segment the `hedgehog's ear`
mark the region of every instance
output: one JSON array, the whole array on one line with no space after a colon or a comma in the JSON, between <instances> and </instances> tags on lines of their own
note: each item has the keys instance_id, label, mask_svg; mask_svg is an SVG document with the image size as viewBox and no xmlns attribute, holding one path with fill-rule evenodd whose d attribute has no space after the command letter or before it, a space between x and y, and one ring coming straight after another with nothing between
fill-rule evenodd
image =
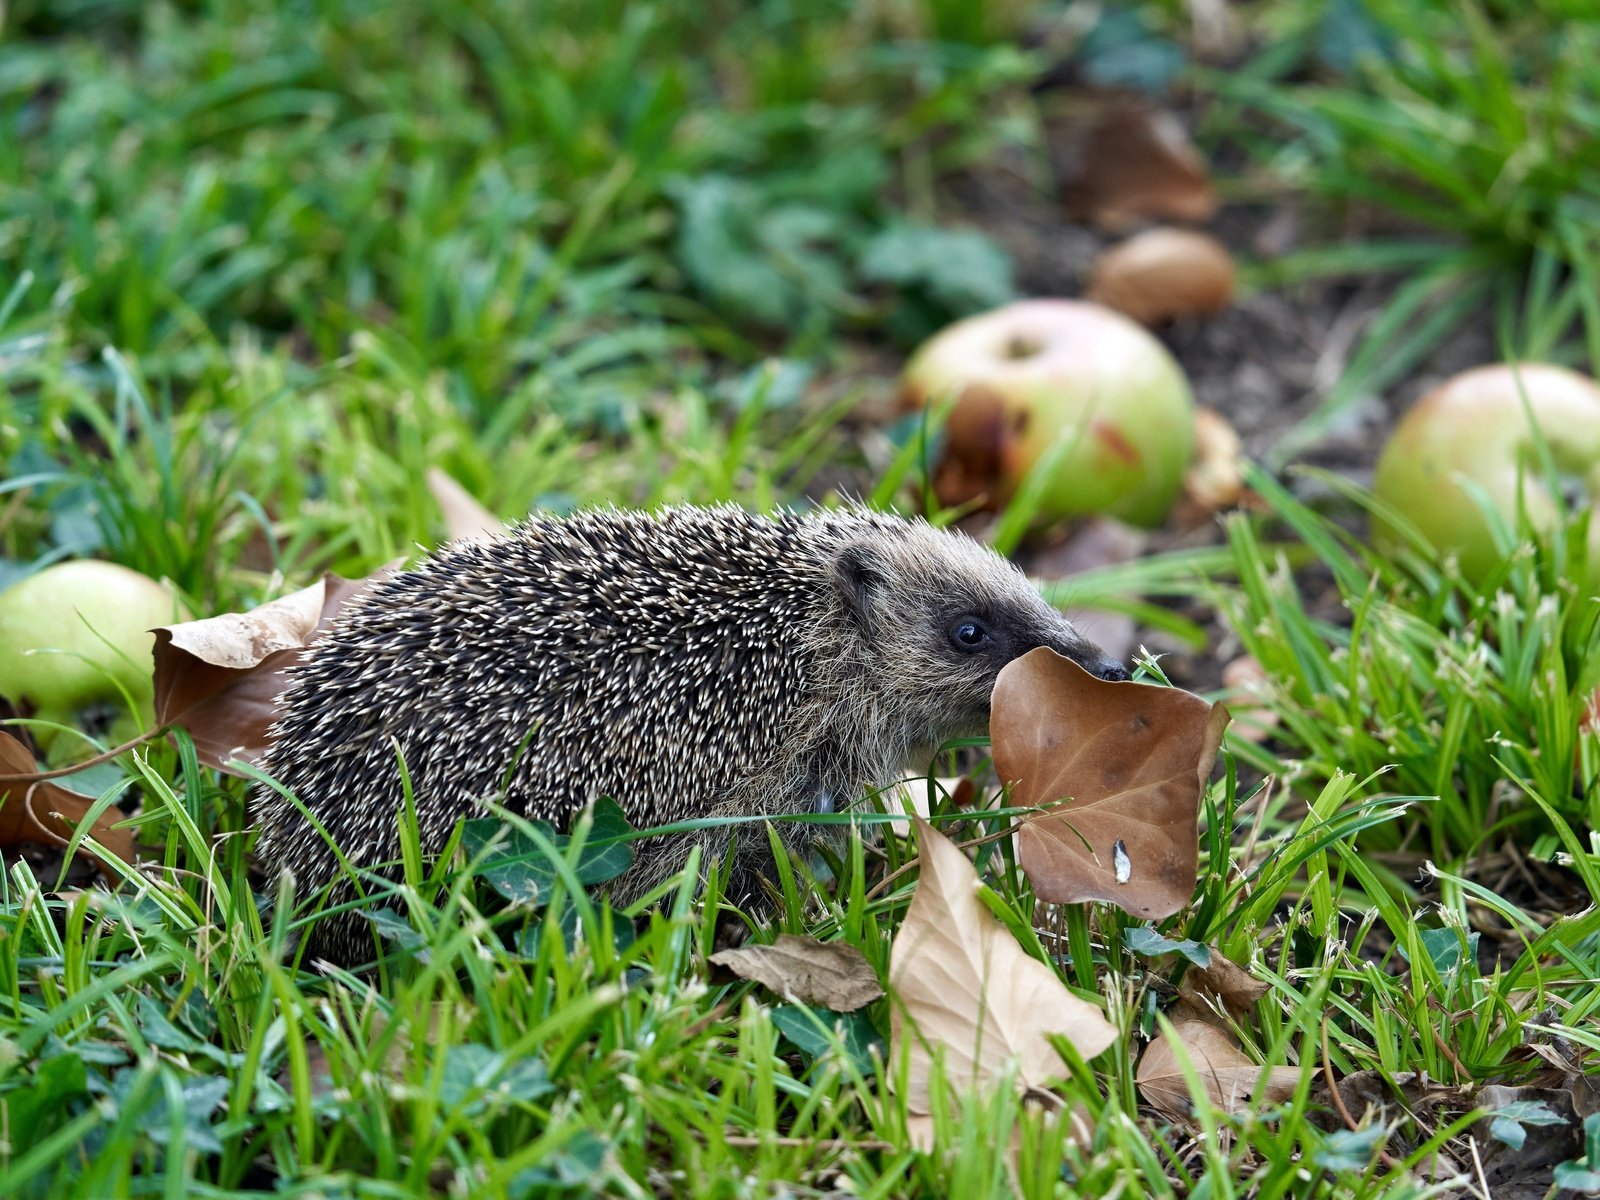
<instances>
[{"instance_id":1,"label":"hedgehog's ear","mask_svg":"<svg viewBox=\"0 0 1600 1200\"><path fill-rule=\"evenodd\" d=\"M877 550L866 543L855 542L845 545L838 551L833 564L832 577L847 610L863 628L870 626L874 606L883 588L886 576L884 564Z\"/></svg>"}]
</instances>

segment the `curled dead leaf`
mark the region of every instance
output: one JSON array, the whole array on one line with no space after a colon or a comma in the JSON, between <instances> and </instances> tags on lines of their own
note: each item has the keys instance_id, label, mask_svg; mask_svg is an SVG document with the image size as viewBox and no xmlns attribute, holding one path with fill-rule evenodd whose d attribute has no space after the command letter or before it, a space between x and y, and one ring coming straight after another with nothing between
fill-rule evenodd
<instances>
[{"instance_id":1,"label":"curled dead leaf","mask_svg":"<svg viewBox=\"0 0 1600 1200\"><path fill-rule=\"evenodd\" d=\"M0 783L0 847L9 847L24 843L58 846L68 846L75 830L86 818L97 799L70 791L46 779L30 782ZM124 862L132 864L137 857L133 831L113 827L125 814L114 806L94 820L87 834ZM39 770L31 752L11 734L0 732L0 775L26 775ZM88 855L109 881L115 878L111 866L79 843L82 852Z\"/></svg>"},{"instance_id":2,"label":"curled dead leaf","mask_svg":"<svg viewBox=\"0 0 1600 1200\"><path fill-rule=\"evenodd\" d=\"M772 944L750 944L721 951L711 956L709 962L743 979L757 982L792 1003L822 1007L837 1012L853 1012L884 994L876 973L857 947L841 942L825 942L783 933Z\"/></svg>"},{"instance_id":3,"label":"curled dead leaf","mask_svg":"<svg viewBox=\"0 0 1600 1200\"><path fill-rule=\"evenodd\" d=\"M1011 933L978 901L978 874L963 852L920 819L917 824L921 871L915 894L891 951L889 985L895 1001L891 1011L891 1052L907 1056L907 1106L914 1113L929 1113L935 1059L942 1059L945 1079L955 1087L981 1091L997 1083L1012 1062L1018 1088L1039 1087L1066 1074L1067 1067L1048 1039L1054 1034L1067 1038L1086 1060L1110 1047L1118 1033L1096 1006L1074 995L1050 967L1026 954Z\"/></svg>"},{"instance_id":4,"label":"curled dead leaf","mask_svg":"<svg viewBox=\"0 0 1600 1200\"><path fill-rule=\"evenodd\" d=\"M506 530L506 523L489 511L456 480L440 468L430 467L426 473L426 483L441 511L448 540L493 538L503 535Z\"/></svg>"},{"instance_id":5,"label":"curled dead leaf","mask_svg":"<svg viewBox=\"0 0 1600 1200\"><path fill-rule=\"evenodd\" d=\"M1195 455L1184 477L1184 492L1191 508L1190 518L1207 517L1221 510L1238 504L1245 494L1242 441L1233 426L1217 410L1199 406L1195 412Z\"/></svg>"},{"instance_id":6,"label":"curled dead leaf","mask_svg":"<svg viewBox=\"0 0 1600 1200\"><path fill-rule=\"evenodd\" d=\"M1236 270L1230 253L1218 240L1206 234L1183 229L1157 228L1139 234L1102 253L1092 268L1087 298L1119 311L1150 327L1181 318L1212 316L1231 304L1236 288Z\"/></svg>"},{"instance_id":7,"label":"curled dead leaf","mask_svg":"<svg viewBox=\"0 0 1600 1200\"><path fill-rule=\"evenodd\" d=\"M1084 138L1074 167L1066 172L1063 185L1070 214L1115 232L1147 218L1204 223L1215 215L1218 204L1205 163L1174 113L1135 101L1117 101L1103 108Z\"/></svg>"},{"instance_id":8,"label":"curled dead leaf","mask_svg":"<svg viewBox=\"0 0 1600 1200\"><path fill-rule=\"evenodd\" d=\"M1337 1080L1338 1098L1346 1110L1362 1123L1373 1117L1384 1121L1398 1110L1426 1117L1443 1107L1471 1109L1473 1088L1439 1082L1430 1078L1426 1072L1373 1070L1354 1071ZM1332 1099L1327 1081L1319 1074L1311 1093L1313 1105L1328 1105Z\"/></svg>"},{"instance_id":9,"label":"curled dead leaf","mask_svg":"<svg viewBox=\"0 0 1600 1200\"><path fill-rule=\"evenodd\" d=\"M287 684L287 669L299 661L306 647L329 625L343 605L382 578L382 571L364 580L348 580L330 574L321 582L244 613L233 613L156 629L154 655L155 707L157 724L181 726L191 735L201 763L237 774L228 764L234 760L253 763L265 752L279 694Z\"/></svg>"},{"instance_id":10,"label":"curled dead leaf","mask_svg":"<svg viewBox=\"0 0 1600 1200\"><path fill-rule=\"evenodd\" d=\"M1011 803L1045 810L1022 820L1017 837L1020 862L1041 898L1056 903L1107 901L1141 917L1157 919L1172 915L1190 900L1198 873L1198 808L1229 717L1226 709L1180 689L1102 681L1048 647L1040 647L1013 661L1000 674L992 698L991 737L995 766L1002 780L1012 784Z\"/></svg>"},{"instance_id":11,"label":"curled dead leaf","mask_svg":"<svg viewBox=\"0 0 1600 1200\"><path fill-rule=\"evenodd\" d=\"M1212 946L1208 964L1204 967L1189 965L1179 985L1180 999L1196 1010L1204 1010L1207 998L1214 998L1227 1008L1236 1012L1248 1010L1268 992L1269 984L1253 976L1244 968L1228 959Z\"/></svg>"},{"instance_id":12,"label":"curled dead leaf","mask_svg":"<svg viewBox=\"0 0 1600 1200\"><path fill-rule=\"evenodd\" d=\"M1300 1078L1299 1068L1273 1067L1266 1070L1249 1059L1231 1033L1181 1005L1171 1013L1171 1029L1160 1032L1142 1055L1136 1074L1136 1083L1146 1103L1170 1119L1185 1119L1189 1114L1193 1099L1179 1062L1179 1047L1196 1073L1200 1089L1211 1103L1226 1113L1237 1114L1247 1110L1253 1104L1258 1107L1279 1103L1293 1094Z\"/></svg>"}]
</instances>

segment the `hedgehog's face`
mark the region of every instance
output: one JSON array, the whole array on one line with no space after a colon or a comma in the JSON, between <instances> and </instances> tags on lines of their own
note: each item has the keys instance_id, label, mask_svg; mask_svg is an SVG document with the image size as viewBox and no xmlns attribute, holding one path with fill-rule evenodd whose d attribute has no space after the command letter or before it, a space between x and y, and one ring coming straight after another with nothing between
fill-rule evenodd
<instances>
[{"instance_id":1,"label":"hedgehog's face","mask_svg":"<svg viewBox=\"0 0 1600 1200\"><path fill-rule=\"evenodd\" d=\"M873 671L885 702L880 710L888 720L904 715L910 751L919 754L947 739L987 732L991 693L999 673L1008 663L1036 648L1047 645L1104 679L1127 679L1126 669L1078 632L1057 610L1048 605L1014 565L965 536L938 531L922 523L909 523L902 536L850 544L840 549L833 577L861 639L858 657Z\"/></svg>"}]
</instances>

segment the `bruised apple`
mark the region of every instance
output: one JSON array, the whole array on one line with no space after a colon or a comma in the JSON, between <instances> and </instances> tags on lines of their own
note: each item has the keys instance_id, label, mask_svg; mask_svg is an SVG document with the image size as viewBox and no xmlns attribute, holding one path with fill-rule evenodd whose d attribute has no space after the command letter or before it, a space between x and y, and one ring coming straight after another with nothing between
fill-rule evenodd
<instances>
[{"instance_id":1,"label":"bruised apple","mask_svg":"<svg viewBox=\"0 0 1600 1200\"><path fill-rule=\"evenodd\" d=\"M130 737L136 731L135 714L149 719L152 696L152 629L186 615L170 588L130 569L102 561L84 560L56 564L0 592L0 696L44 720L105 731ZM35 739L45 747L53 741L51 730L35 729Z\"/></svg>"},{"instance_id":2,"label":"bruised apple","mask_svg":"<svg viewBox=\"0 0 1600 1200\"><path fill-rule=\"evenodd\" d=\"M1534 424L1547 445L1558 473L1580 501L1588 505L1600 491L1600 389L1592 379L1566 368L1549 364L1490 365L1459 373L1426 395L1406 414L1387 443L1377 465L1373 489L1378 497L1407 518L1441 551L1455 554L1467 579L1482 580L1503 560L1470 482L1510 527L1516 528L1519 496L1535 529L1553 528L1559 509L1542 472ZM1375 542L1381 549L1394 549L1401 539L1381 521L1375 521ZM1600 564L1600 524L1590 526L1589 553L1592 581Z\"/></svg>"},{"instance_id":3,"label":"bruised apple","mask_svg":"<svg viewBox=\"0 0 1600 1200\"><path fill-rule=\"evenodd\" d=\"M945 449L933 483L940 502L953 506L978 501L991 508L1006 504L1041 459L1049 473L1039 493L1042 522L1087 513L1106 513L1135 524L1154 525L1162 522L1177 494L1194 447L1194 404L1186 376L1165 348L1135 321L1096 304L1069 300L1029 300L958 322L923 344L907 366L901 393L907 406L955 400L945 424Z\"/></svg>"}]
</instances>

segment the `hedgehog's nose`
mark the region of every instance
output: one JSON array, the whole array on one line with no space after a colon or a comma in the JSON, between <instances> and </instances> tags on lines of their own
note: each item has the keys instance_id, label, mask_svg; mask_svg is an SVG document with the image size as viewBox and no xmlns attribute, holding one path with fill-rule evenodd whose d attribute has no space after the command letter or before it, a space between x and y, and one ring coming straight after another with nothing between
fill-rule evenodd
<instances>
[{"instance_id":1,"label":"hedgehog's nose","mask_svg":"<svg viewBox=\"0 0 1600 1200\"><path fill-rule=\"evenodd\" d=\"M1103 680L1114 682L1120 682L1129 680L1129 672L1123 663L1115 659L1105 658L1092 668L1093 673Z\"/></svg>"}]
</instances>

